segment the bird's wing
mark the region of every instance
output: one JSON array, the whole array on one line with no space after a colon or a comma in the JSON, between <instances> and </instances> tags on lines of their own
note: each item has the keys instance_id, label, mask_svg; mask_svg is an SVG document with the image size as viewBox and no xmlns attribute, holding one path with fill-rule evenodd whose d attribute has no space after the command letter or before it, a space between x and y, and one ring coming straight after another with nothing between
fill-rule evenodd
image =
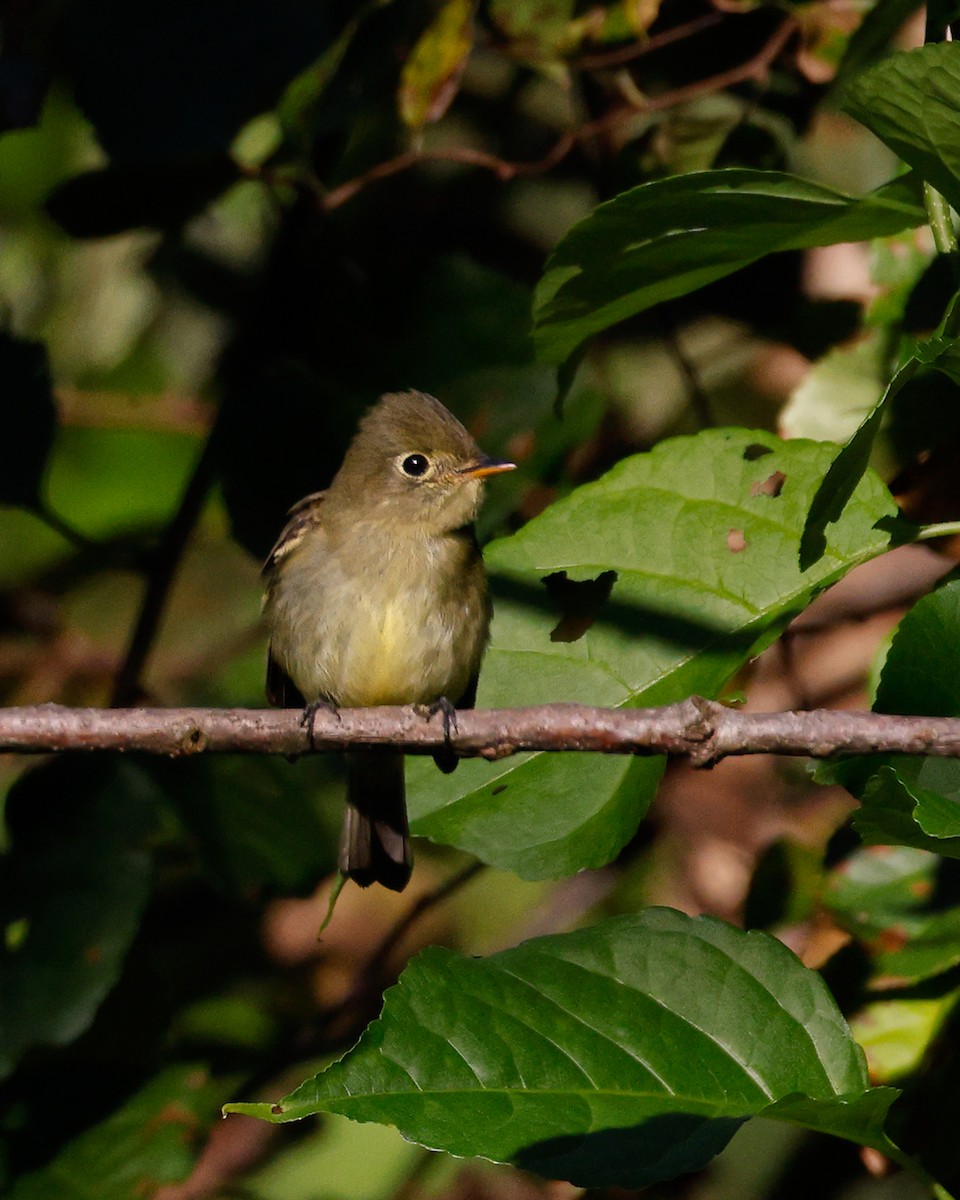
<instances>
[{"instance_id":1,"label":"bird's wing","mask_svg":"<svg viewBox=\"0 0 960 1200\"><path fill-rule=\"evenodd\" d=\"M268 702L273 706L283 708L306 708L306 702L302 694L273 655L272 650L268 652L265 687Z\"/></svg>"},{"instance_id":2,"label":"bird's wing","mask_svg":"<svg viewBox=\"0 0 960 1200\"><path fill-rule=\"evenodd\" d=\"M304 535L312 528L320 523L319 509L327 492L321 491L307 496L295 504L288 512L289 519L263 565L261 574L266 576L288 555L299 545Z\"/></svg>"},{"instance_id":3,"label":"bird's wing","mask_svg":"<svg viewBox=\"0 0 960 1200\"><path fill-rule=\"evenodd\" d=\"M289 519L264 564L261 573L269 578L277 567L301 542L306 533L320 523L319 511L326 492L316 492L302 499L289 510ZM278 707L304 707L306 702L300 691L274 656L271 648L268 654L266 677L266 692L269 703Z\"/></svg>"}]
</instances>

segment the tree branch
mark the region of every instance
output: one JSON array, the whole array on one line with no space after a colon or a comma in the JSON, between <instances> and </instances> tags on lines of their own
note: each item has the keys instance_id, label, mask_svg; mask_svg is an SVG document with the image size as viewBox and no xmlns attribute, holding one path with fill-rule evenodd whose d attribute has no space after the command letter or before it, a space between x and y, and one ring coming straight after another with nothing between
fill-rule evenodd
<instances>
[{"instance_id":1,"label":"tree branch","mask_svg":"<svg viewBox=\"0 0 960 1200\"><path fill-rule=\"evenodd\" d=\"M608 132L636 116L672 108L704 94L718 91L749 81L760 81L765 78L776 59L799 28L798 20L788 16L761 49L746 62L717 74L653 97L641 96L637 102L623 105L574 130L563 133L542 159L525 162L510 161L475 147L442 147L434 149L408 150L378 164L320 196L319 202L324 211L331 211L348 202L369 185L407 170L417 165L433 161L446 161L473 166L492 171L502 183L520 176L535 176L546 172L560 163L578 143Z\"/></svg>"},{"instance_id":2,"label":"tree branch","mask_svg":"<svg viewBox=\"0 0 960 1200\"><path fill-rule=\"evenodd\" d=\"M694 765L707 766L727 756L766 753L820 758L881 752L960 757L960 719L823 710L769 713L741 712L695 696L681 703L653 709L611 709L571 704L459 712L450 743L459 756L497 760L522 751L586 751L628 754L662 754L688 758ZM0 751L28 753L63 751L134 751L178 756L204 752L290 754L339 750L352 746L392 746L412 754L431 754L444 744L443 724L410 707L351 709L316 713L311 739L298 710L214 709L84 709L52 705L0 708Z\"/></svg>"}]
</instances>

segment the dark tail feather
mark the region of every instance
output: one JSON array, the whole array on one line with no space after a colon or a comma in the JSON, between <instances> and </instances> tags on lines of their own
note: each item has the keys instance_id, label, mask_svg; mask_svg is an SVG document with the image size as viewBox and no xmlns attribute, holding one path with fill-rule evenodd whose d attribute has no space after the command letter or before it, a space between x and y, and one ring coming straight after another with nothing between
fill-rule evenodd
<instances>
[{"instance_id":1,"label":"dark tail feather","mask_svg":"<svg viewBox=\"0 0 960 1200\"><path fill-rule=\"evenodd\" d=\"M347 753L348 788L347 804L340 849L340 866L342 873L364 888L375 882L395 891L403 890L410 878L412 867L405 799L403 754L368 750Z\"/></svg>"}]
</instances>

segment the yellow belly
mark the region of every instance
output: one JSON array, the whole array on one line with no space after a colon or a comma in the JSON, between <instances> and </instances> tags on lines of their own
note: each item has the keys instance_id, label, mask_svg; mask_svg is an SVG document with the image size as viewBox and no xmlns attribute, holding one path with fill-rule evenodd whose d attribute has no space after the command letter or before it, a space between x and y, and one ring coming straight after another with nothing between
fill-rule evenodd
<instances>
[{"instance_id":1,"label":"yellow belly","mask_svg":"<svg viewBox=\"0 0 960 1200\"><path fill-rule=\"evenodd\" d=\"M343 658L335 672L340 704L344 706L365 706L410 703L423 700L424 688L421 659L413 645L420 641L417 630L402 607L396 604L373 612L358 613L345 644Z\"/></svg>"},{"instance_id":2,"label":"yellow belly","mask_svg":"<svg viewBox=\"0 0 960 1200\"><path fill-rule=\"evenodd\" d=\"M456 590L437 588L437 569L429 554L430 547L389 545L377 561L379 572L372 573L368 558L362 572L351 570L355 562L301 552L288 561L283 589L273 589L268 597L273 654L308 702L324 697L343 707L432 702L442 696L458 702L478 668L486 636L485 593L475 586ZM411 578L408 566L412 554L424 558L423 572Z\"/></svg>"}]
</instances>

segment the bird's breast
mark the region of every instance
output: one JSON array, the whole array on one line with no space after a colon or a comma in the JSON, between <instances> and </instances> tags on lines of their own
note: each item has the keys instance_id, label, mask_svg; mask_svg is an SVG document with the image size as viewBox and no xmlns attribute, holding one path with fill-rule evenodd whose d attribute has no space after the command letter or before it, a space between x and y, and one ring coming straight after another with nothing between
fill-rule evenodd
<instances>
[{"instance_id":1,"label":"bird's breast","mask_svg":"<svg viewBox=\"0 0 960 1200\"><path fill-rule=\"evenodd\" d=\"M485 579L478 555L452 539L432 539L404 544L352 545L349 552L299 556L289 563L284 585L271 597L274 652L307 700L324 696L344 707L431 702L441 696L458 700L478 668L487 635L488 614Z\"/></svg>"}]
</instances>

